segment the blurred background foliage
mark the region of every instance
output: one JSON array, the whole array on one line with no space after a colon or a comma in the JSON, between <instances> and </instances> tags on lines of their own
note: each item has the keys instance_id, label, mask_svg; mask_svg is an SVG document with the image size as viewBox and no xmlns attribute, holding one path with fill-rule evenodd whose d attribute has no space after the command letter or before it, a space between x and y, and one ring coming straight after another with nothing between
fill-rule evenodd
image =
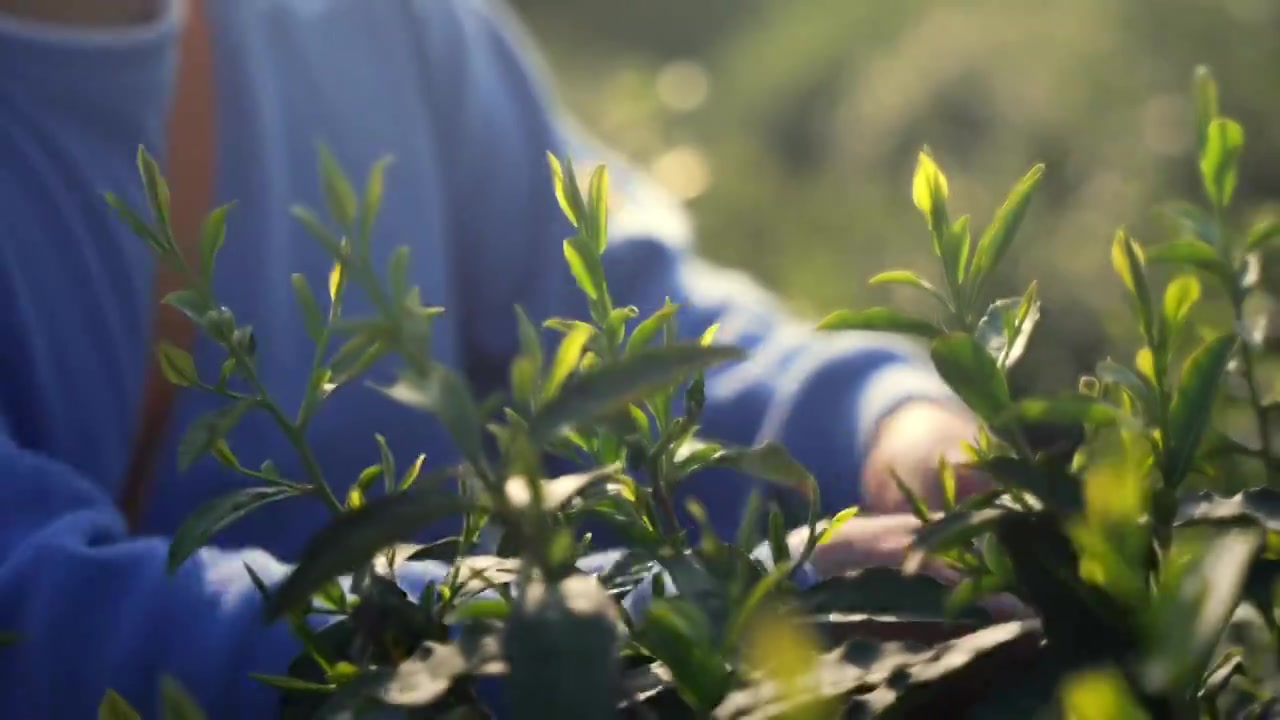
<instances>
[{"instance_id":1,"label":"blurred background foliage","mask_svg":"<svg viewBox=\"0 0 1280 720\"><path fill-rule=\"evenodd\" d=\"M513 0L541 44L562 99L588 127L687 201L696 216L703 255L750 272L807 316L886 302L913 307L918 299L865 285L870 276L892 266L933 271L930 239L910 199L910 177L919 147L928 144L950 178L953 214L969 213L980 230L1014 182L1037 161L1049 166L1000 286L1003 294L1019 294L1032 277L1038 279L1045 309L1038 335L1013 380L1025 390L1061 390L1108 353L1131 359L1133 330L1108 259L1109 241L1121 224L1146 244L1173 238L1155 207L1171 199L1201 200L1188 89L1194 65L1208 63L1221 81L1223 110L1243 123L1247 134L1237 221L1245 222L1280 195L1280 87L1280 0L646 0L637 3L590 0Z\"/></svg>"}]
</instances>

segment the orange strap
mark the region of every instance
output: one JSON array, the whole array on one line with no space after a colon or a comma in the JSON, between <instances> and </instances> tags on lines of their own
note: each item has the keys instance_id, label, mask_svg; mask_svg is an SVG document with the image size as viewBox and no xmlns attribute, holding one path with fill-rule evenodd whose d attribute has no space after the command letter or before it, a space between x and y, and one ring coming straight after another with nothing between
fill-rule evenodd
<instances>
[{"instance_id":1,"label":"orange strap","mask_svg":"<svg viewBox=\"0 0 1280 720\"><path fill-rule=\"evenodd\" d=\"M211 40L201 0L189 0L187 20L182 39L176 91L168 126L167 177L172 190L171 213L176 242L191 263L199 262L197 249L201 223L213 204L215 173L215 91ZM164 378L152 352L147 352L148 364L140 422L119 505L132 532L139 527L152 483L157 453L162 446L176 396L176 388ZM158 263L155 284L155 320L150 346L163 339L182 348L193 349L197 330L192 323L173 309L159 303L165 295L182 287L182 279L166 265Z\"/></svg>"}]
</instances>

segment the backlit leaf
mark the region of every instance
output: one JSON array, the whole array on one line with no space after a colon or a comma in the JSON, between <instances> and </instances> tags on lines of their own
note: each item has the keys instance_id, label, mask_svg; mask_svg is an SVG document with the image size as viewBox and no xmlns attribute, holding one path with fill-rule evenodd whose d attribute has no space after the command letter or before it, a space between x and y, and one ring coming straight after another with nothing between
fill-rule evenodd
<instances>
[{"instance_id":1,"label":"backlit leaf","mask_svg":"<svg viewBox=\"0 0 1280 720\"><path fill-rule=\"evenodd\" d=\"M179 469L185 471L197 459L211 450L218 441L224 439L227 433L234 428L247 411L256 404L253 399L243 399L226 405L199 417L190 424L179 442L177 454Z\"/></svg>"},{"instance_id":2,"label":"backlit leaf","mask_svg":"<svg viewBox=\"0 0 1280 720\"><path fill-rule=\"evenodd\" d=\"M814 477L780 445L774 442L766 442L758 446L750 448L735 448L722 450L713 455L707 466L728 467L751 476L781 485L806 495L811 495L816 484Z\"/></svg>"},{"instance_id":3,"label":"backlit leaf","mask_svg":"<svg viewBox=\"0 0 1280 720\"><path fill-rule=\"evenodd\" d=\"M976 246L970 272L971 299L975 299L983 284L1009 250L1024 218L1030 199L1044 172L1044 165L1036 165L1015 185Z\"/></svg>"},{"instance_id":4,"label":"backlit leaf","mask_svg":"<svg viewBox=\"0 0 1280 720\"><path fill-rule=\"evenodd\" d=\"M132 706L113 690L107 690L99 706L98 713L98 720L141 720L141 716Z\"/></svg>"},{"instance_id":5,"label":"backlit leaf","mask_svg":"<svg viewBox=\"0 0 1280 720\"><path fill-rule=\"evenodd\" d=\"M331 215L346 231L354 227L358 210L358 198L353 186L342 170L336 158L325 144L319 146L319 160L323 191L328 209Z\"/></svg>"},{"instance_id":6,"label":"backlit leaf","mask_svg":"<svg viewBox=\"0 0 1280 720\"><path fill-rule=\"evenodd\" d=\"M157 359L163 374L167 381L177 386L188 387L198 382L198 376L192 356L186 351L167 341L161 341L156 348Z\"/></svg>"},{"instance_id":7,"label":"backlit leaf","mask_svg":"<svg viewBox=\"0 0 1280 720\"><path fill-rule=\"evenodd\" d=\"M1189 471L1209 423L1210 413L1223 374L1237 341L1233 333L1211 339L1194 352L1184 365L1180 381L1170 409L1168 427L1169 436L1165 445L1164 472L1166 481L1176 487Z\"/></svg>"},{"instance_id":8,"label":"backlit leaf","mask_svg":"<svg viewBox=\"0 0 1280 720\"><path fill-rule=\"evenodd\" d=\"M274 620L283 613L305 605L313 594L331 580L364 566L381 550L397 543L413 541L423 530L436 522L481 508L475 499L443 492L430 493L420 489L368 501L362 508L339 515L309 540L296 567L272 596L266 610L268 619Z\"/></svg>"},{"instance_id":9,"label":"backlit leaf","mask_svg":"<svg viewBox=\"0 0 1280 720\"><path fill-rule=\"evenodd\" d=\"M558 394L543 405L530 420L530 435L537 442L548 440L567 425L588 420L625 407L708 367L742 357L742 351L736 348L716 346L709 347L682 345L672 345L643 350L577 375L566 382Z\"/></svg>"},{"instance_id":10,"label":"backlit leaf","mask_svg":"<svg viewBox=\"0 0 1280 720\"><path fill-rule=\"evenodd\" d=\"M1216 207L1223 208L1229 206L1237 183L1237 164L1244 145L1244 131L1240 123L1228 118L1220 117L1213 120L1208 127L1206 139L1200 158L1200 170L1206 194Z\"/></svg>"},{"instance_id":11,"label":"backlit leaf","mask_svg":"<svg viewBox=\"0 0 1280 720\"><path fill-rule=\"evenodd\" d=\"M931 346L931 354L934 364L944 381L974 410L985 420L993 421L1002 415L1010 404L1010 395L1007 382L991 354L972 337L963 333L955 332L940 337L934 340Z\"/></svg>"},{"instance_id":12,"label":"backlit leaf","mask_svg":"<svg viewBox=\"0 0 1280 720\"><path fill-rule=\"evenodd\" d=\"M1280 239L1280 220L1272 219L1257 223L1249 232L1246 247L1246 252L1252 252L1264 249Z\"/></svg>"},{"instance_id":13,"label":"backlit leaf","mask_svg":"<svg viewBox=\"0 0 1280 720\"><path fill-rule=\"evenodd\" d=\"M227 216L235 203L228 203L213 210L203 223L200 242L201 270L207 283L211 277L214 271L216 255L225 242Z\"/></svg>"},{"instance_id":14,"label":"backlit leaf","mask_svg":"<svg viewBox=\"0 0 1280 720\"><path fill-rule=\"evenodd\" d=\"M168 555L168 567L170 572L174 572L193 554L208 543L216 533L250 513L270 503L299 494L295 489L279 486L244 488L215 498L198 507L181 525L171 540Z\"/></svg>"},{"instance_id":15,"label":"backlit leaf","mask_svg":"<svg viewBox=\"0 0 1280 720\"><path fill-rule=\"evenodd\" d=\"M299 273L295 273L290 277L296 301L303 315L304 326L308 335L313 342L318 342L322 332L324 321L309 285L305 276Z\"/></svg>"},{"instance_id":16,"label":"backlit leaf","mask_svg":"<svg viewBox=\"0 0 1280 720\"><path fill-rule=\"evenodd\" d=\"M605 251L607 243L608 223L609 177L606 167L602 165L594 170L589 182L589 201L592 224L590 232L591 239L595 242L597 256Z\"/></svg>"},{"instance_id":17,"label":"backlit leaf","mask_svg":"<svg viewBox=\"0 0 1280 720\"><path fill-rule=\"evenodd\" d=\"M1201 287L1197 277L1188 274L1177 277L1166 287L1163 305L1166 340L1171 346L1176 341L1188 314L1200 297L1201 293Z\"/></svg>"},{"instance_id":18,"label":"backlit leaf","mask_svg":"<svg viewBox=\"0 0 1280 720\"><path fill-rule=\"evenodd\" d=\"M465 459L477 466L484 466L484 453L482 429L483 425L480 409L465 382L450 368L437 364L430 369L428 376L424 378L408 372L403 373L398 382L391 386L379 389L391 398L406 405L435 415L445 427Z\"/></svg>"},{"instance_id":19,"label":"backlit leaf","mask_svg":"<svg viewBox=\"0 0 1280 720\"><path fill-rule=\"evenodd\" d=\"M672 303L668 300L660 309L640 323L631 334L627 341L626 350L628 354L635 352L649 346L679 309L679 305Z\"/></svg>"},{"instance_id":20,"label":"backlit leaf","mask_svg":"<svg viewBox=\"0 0 1280 720\"><path fill-rule=\"evenodd\" d=\"M161 679L160 686L161 714L162 720L205 720L205 714L186 690L176 679L168 675L163 675Z\"/></svg>"},{"instance_id":21,"label":"backlit leaf","mask_svg":"<svg viewBox=\"0 0 1280 720\"><path fill-rule=\"evenodd\" d=\"M861 311L843 310L834 312L819 323L818 330L861 330L894 332L930 338L938 336L943 331L928 321L910 316L886 307L877 307Z\"/></svg>"},{"instance_id":22,"label":"backlit leaf","mask_svg":"<svg viewBox=\"0 0 1280 720\"><path fill-rule=\"evenodd\" d=\"M950 303L938 288L914 272L907 270L890 270L875 275L868 281L868 285L886 285L893 284L914 287L924 291L932 296L945 306L949 307Z\"/></svg>"},{"instance_id":23,"label":"backlit leaf","mask_svg":"<svg viewBox=\"0 0 1280 720\"><path fill-rule=\"evenodd\" d=\"M1151 297L1145 271L1144 256L1141 247L1121 229L1115 235L1112 246L1111 259L1113 267L1124 283L1138 312L1144 338L1154 347L1156 341L1154 327L1154 316L1151 304Z\"/></svg>"}]
</instances>

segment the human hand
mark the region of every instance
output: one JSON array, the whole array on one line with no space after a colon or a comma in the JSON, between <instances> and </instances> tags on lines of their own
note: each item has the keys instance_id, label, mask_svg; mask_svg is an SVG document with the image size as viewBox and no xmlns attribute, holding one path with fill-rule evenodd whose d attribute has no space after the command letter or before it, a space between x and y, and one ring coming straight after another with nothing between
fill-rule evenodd
<instances>
[{"instance_id":1,"label":"human hand","mask_svg":"<svg viewBox=\"0 0 1280 720\"><path fill-rule=\"evenodd\" d=\"M982 492L994 487L990 479L964 464L968 459L967 445L977 439L981 424L972 413L960 407L931 401L919 401L905 404L882 421L873 439L864 464L862 493L864 513L897 513L910 511L909 502L898 488L895 475L932 509L942 509L943 494L938 472L940 459L953 464L956 476L956 497L961 498Z\"/></svg>"},{"instance_id":2,"label":"human hand","mask_svg":"<svg viewBox=\"0 0 1280 720\"><path fill-rule=\"evenodd\" d=\"M901 567L917 531L922 525L921 521L911 514L898 513L855 517L841 524L826 542L816 546L809 562L818 577L825 578L873 567ZM980 604L999 621L1031 616L1030 610L1009 594L999 594L984 599ZM952 566L935 559L926 559L919 572L949 585L954 585L963 579L963 574ZM793 532L789 540L797 554L808 536L807 527Z\"/></svg>"}]
</instances>

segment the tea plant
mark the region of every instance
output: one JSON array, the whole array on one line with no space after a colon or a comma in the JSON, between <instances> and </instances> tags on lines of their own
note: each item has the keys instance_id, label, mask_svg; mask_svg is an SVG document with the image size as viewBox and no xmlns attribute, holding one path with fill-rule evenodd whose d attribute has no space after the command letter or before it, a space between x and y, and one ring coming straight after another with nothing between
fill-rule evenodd
<instances>
[{"instance_id":1,"label":"tea plant","mask_svg":"<svg viewBox=\"0 0 1280 720\"><path fill-rule=\"evenodd\" d=\"M1185 491L1191 478L1215 475L1215 460L1225 453L1261 460L1268 478L1274 465L1267 404L1255 368L1258 340L1244 323L1243 304L1256 285L1258 251L1280 235L1272 222L1254 227L1241 243L1227 222L1244 136L1238 123L1219 114L1216 85L1206 69L1195 74L1200 170L1210 210L1176 206L1188 237L1146 249L1121 229L1112 241L1111 260L1128 294L1142 345L1131 365L1104 360L1076 391L1054 398L1014 400L1003 373L1016 360L1039 313L1034 284L1022 298L997 299L978 316L985 281L1025 211L1027 195L1039 176L1039 167L1022 180L976 246L970 243L967 219L948 222L946 179L927 154L921 154L913 194L933 233L946 284L941 291L910 272L895 271L872 280L910 283L935 296L946 312L938 324L880 309L832 315L824 327L884 327L929 337L935 366L950 385L984 420L991 431L974 449L974 463L999 484L999 490L955 506L920 531L906 565L908 571L930 553L966 575L950 597L954 608L994 592L1011 592L1036 611L1046 640L1037 672L1061 685L1066 710L1093 718L1078 705L1092 695L1109 696L1114 717L1266 717L1277 705L1273 555L1279 494L1260 488L1230 498ZM1232 439L1214 426L1228 371L1237 360L1257 427L1255 444ZM1085 428L1085 441L1072 458L1032 454L1021 435L1021 422L1077 423ZM1210 332L1203 342L1190 338L1189 317L1203 290L1196 272L1209 276L1228 301L1234 322L1226 332ZM1147 261L1171 263L1183 271L1158 294L1147 272Z\"/></svg>"},{"instance_id":2,"label":"tea plant","mask_svg":"<svg viewBox=\"0 0 1280 720\"><path fill-rule=\"evenodd\" d=\"M856 508L821 523L817 481L779 446L732 447L698 436L706 369L741 355L714 342L715 327L681 335L678 306L670 303L647 318L611 297L602 262L608 239L608 173L600 167L581 185L570 161L549 157L554 191L575 232L563 245L565 260L585 299L585 317L532 320L516 307L520 345L502 394L479 399L461 375L431 357L432 322L442 309L423 305L408 276L408 248L397 248L382 279L369 253L389 163L377 163L359 191L326 151L319 156L327 216L303 207L293 213L334 261L325 308L301 275L293 289L316 353L299 408L282 408L258 377L255 334L214 296L212 280L230 206L212 212L200 237L198 262L182 253L170 227L168 185L145 149L138 160L150 211L141 213L110 197L121 218L188 282L163 301L185 313L227 356L217 378L200 378L187 351L162 344L158 357L169 381L226 399L225 405L194 423L180 443L183 466L207 454L255 484L206 503L174 536L169 563L175 568L229 524L273 501L313 499L334 513L282 584L271 589L254 576L272 619L288 621L307 649L284 677L259 677L282 689L287 717L478 717L493 711L495 677L515 717L831 717L1052 716L1100 718L1262 716L1276 703L1279 623L1273 600L1280 498L1264 489L1229 497L1190 492L1191 483L1224 472L1223 458L1245 458L1272 472L1271 406L1257 366L1259 347L1243 322L1256 281L1257 252L1280 235L1274 223L1253 227L1241 243L1228 222L1244 132L1219 112L1212 77L1196 74L1200 164L1210 210L1177 207L1187 237L1146 249L1121 229L1112 242L1112 262L1127 291L1142 346L1131 364L1106 360L1076 388L1058 397L1015 399L1005 375L1028 346L1041 311L1035 283L1020 297L990 298L990 282L1012 246L1044 168L1032 168L974 243L968 217L950 218L946 175L926 150L920 156L911 189L942 267L935 283L905 269L879 274L871 282L907 284L933 297L940 312L931 320L883 308L833 313L819 328L892 330L925 338L940 375L987 424L970 463L997 484L991 492L959 499L953 467L941 466L944 507L931 509L899 482L924 524L902 569L867 569L816 581L806 560ZM329 479L306 440L308 425L334 392L346 392L376 360L391 356L400 364L396 382L377 390L439 419L461 454L457 465L425 470L422 456L403 464L377 435L379 457L356 478ZM674 498L681 482L709 467L730 467L808 499L808 527L788 535L780 508L756 491L735 539L717 538L696 500L685 507L699 528L682 528ZM304 477L285 478L269 460L254 470L237 459L225 436L249 412L267 413L298 455ZM1191 315L1203 291L1200 274L1211 278L1232 310L1232 329L1196 340ZM605 571L585 572L587 520L606 522L624 539L623 559ZM1221 429L1223 381L1234 373L1242 379L1257 438L1236 438ZM1037 452L1025 438L1026 423L1081 425L1086 439L1073 454ZM1036 618L996 623L976 602L1000 592L1018 597ZM448 574L411 595L403 589L407 562L447 562ZM459 534L420 545L422 530L445 517L461 517ZM1186 269L1157 294L1147 265L1157 261ZM954 589L916 573L926 561L962 574ZM375 314L348 318L342 300L363 292ZM549 478L551 458L571 461L581 472ZM543 329L560 336L547 347Z\"/></svg>"}]
</instances>

